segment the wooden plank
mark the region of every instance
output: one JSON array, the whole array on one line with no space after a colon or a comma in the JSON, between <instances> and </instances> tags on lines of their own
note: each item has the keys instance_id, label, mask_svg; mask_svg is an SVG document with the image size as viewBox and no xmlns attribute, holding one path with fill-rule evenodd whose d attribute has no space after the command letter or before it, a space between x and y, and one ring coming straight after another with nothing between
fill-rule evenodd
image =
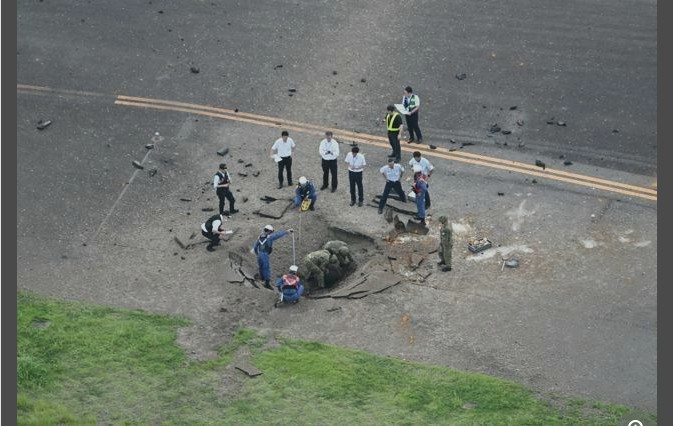
<instances>
[{"instance_id":1,"label":"wooden plank","mask_svg":"<svg viewBox=\"0 0 673 426\"><path fill-rule=\"evenodd\" d=\"M260 375L263 374L261 371L246 362L242 362L235 365L235 368L243 372L249 376L250 377L255 377Z\"/></svg>"}]
</instances>

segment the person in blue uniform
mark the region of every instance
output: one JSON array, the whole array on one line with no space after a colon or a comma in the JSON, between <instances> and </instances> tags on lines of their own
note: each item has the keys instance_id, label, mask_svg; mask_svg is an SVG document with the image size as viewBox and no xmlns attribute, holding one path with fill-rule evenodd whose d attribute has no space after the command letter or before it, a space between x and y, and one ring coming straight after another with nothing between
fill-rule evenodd
<instances>
[{"instance_id":1,"label":"person in blue uniform","mask_svg":"<svg viewBox=\"0 0 673 426\"><path fill-rule=\"evenodd\" d=\"M297 273L299 268L295 265L291 265L288 273L276 279L276 287L278 292L282 294L282 301L286 303L297 303L304 292L304 287L301 283Z\"/></svg>"},{"instance_id":2,"label":"person in blue uniform","mask_svg":"<svg viewBox=\"0 0 673 426\"><path fill-rule=\"evenodd\" d=\"M311 201L309 208L309 210L315 210L314 206L317 199L316 189L312 182L305 177L301 176L298 182L299 182L295 191L295 195L294 206L295 208L300 206L303 200L304 200L308 197Z\"/></svg>"},{"instance_id":3,"label":"person in blue uniform","mask_svg":"<svg viewBox=\"0 0 673 426\"><path fill-rule=\"evenodd\" d=\"M266 288L272 289L270 284L271 274L270 255L273 249L272 245L274 241L285 236L290 233L295 231L291 228L285 231L281 231L274 233L274 227L270 225L266 225L263 230L263 233L259 236L251 250L257 257L257 260L259 268L259 274Z\"/></svg>"}]
</instances>

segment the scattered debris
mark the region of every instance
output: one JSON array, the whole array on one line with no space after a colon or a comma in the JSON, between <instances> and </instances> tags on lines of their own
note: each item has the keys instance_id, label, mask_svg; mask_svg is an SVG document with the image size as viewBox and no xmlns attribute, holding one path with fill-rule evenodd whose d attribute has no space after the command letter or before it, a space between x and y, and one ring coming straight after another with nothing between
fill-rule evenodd
<instances>
[{"instance_id":1,"label":"scattered debris","mask_svg":"<svg viewBox=\"0 0 673 426\"><path fill-rule=\"evenodd\" d=\"M289 87L288 92L292 93L296 93L297 91L297 89L295 88L290 88Z\"/></svg>"},{"instance_id":2,"label":"scattered debris","mask_svg":"<svg viewBox=\"0 0 673 426\"><path fill-rule=\"evenodd\" d=\"M449 152L453 152L458 150L455 148L451 148L450 147ZM461 147L462 149L462 146Z\"/></svg>"},{"instance_id":3,"label":"scattered debris","mask_svg":"<svg viewBox=\"0 0 673 426\"><path fill-rule=\"evenodd\" d=\"M242 199L242 202L245 203L250 199L246 196L245 195Z\"/></svg>"},{"instance_id":4,"label":"scattered debris","mask_svg":"<svg viewBox=\"0 0 673 426\"><path fill-rule=\"evenodd\" d=\"M340 306L336 306L338 307L329 308L328 307L327 312L333 312L338 311L342 309Z\"/></svg>"},{"instance_id":5,"label":"scattered debris","mask_svg":"<svg viewBox=\"0 0 673 426\"><path fill-rule=\"evenodd\" d=\"M471 146L475 145L474 143L470 142L462 142L460 146L461 148L467 146Z\"/></svg>"},{"instance_id":6,"label":"scattered debris","mask_svg":"<svg viewBox=\"0 0 673 426\"><path fill-rule=\"evenodd\" d=\"M532 179L531 183L533 184L537 184L538 183L536 179Z\"/></svg>"},{"instance_id":7,"label":"scattered debris","mask_svg":"<svg viewBox=\"0 0 673 426\"><path fill-rule=\"evenodd\" d=\"M501 131L501 127L496 123L491 126L490 131L492 133L496 133Z\"/></svg>"},{"instance_id":8,"label":"scattered debris","mask_svg":"<svg viewBox=\"0 0 673 426\"><path fill-rule=\"evenodd\" d=\"M503 196L506 194L503 192L497 192L497 195L499 196Z\"/></svg>"},{"instance_id":9,"label":"scattered debris","mask_svg":"<svg viewBox=\"0 0 673 426\"><path fill-rule=\"evenodd\" d=\"M180 201L190 202L193 200L190 198L183 197L185 198L180 198Z\"/></svg>"},{"instance_id":10,"label":"scattered debris","mask_svg":"<svg viewBox=\"0 0 673 426\"><path fill-rule=\"evenodd\" d=\"M332 73L332 75L337 75L338 74L336 70L333 70Z\"/></svg>"},{"instance_id":11,"label":"scattered debris","mask_svg":"<svg viewBox=\"0 0 673 426\"><path fill-rule=\"evenodd\" d=\"M52 124L52 121L50 120L42 121L44 120L40 119L37 124L36 127L38 130L42 130Z\"/></svg>"},{"instance_id":12,"label":"scattered debris","mask_svg":"<svg viewBox=\"0 0 673 426\"><path fill-rule=\"evenodd\" d=\"M384 218L388 223L392 223L393 219L393 209L388 207L386 207L384 211Z\"/></svg>"},{"instance_id":13,"label":"scattered debris","mask_svg":"<svg viewBox=\"0 0 673 426\"><path fill-rule=\"evenodd\" d=\"M512 133L510 130L503 130L500 132L504 135L508 135Z\"/></svg>"},{"instance_id":14,"label":"scattered debris","mask_svg":"<svg viewBox=\"0 0 673 426\"><path fill-rule=\"evenodd\" d=\"M573 162L569 160L566 160L562 163L566 166L572 165L573 163Z\"/></svg>"},{"instance_id":15,"label":"scattered debris","mask_svg":"<svg viewBox=\"0 0 673 426\"><path fill-rule=\"evenodd\" d=\"M153 177L158 171L158 169L156 168L152 168L148 170L148 173L149 177Z\"/></svg>"},{"instance_id":16,"label":"scattered debris","mask_svg":"<svg viewBox=\"0 0 673 426\"><path fill-rule=\"evenodd\" d=\"M520 119L516 121L516 124L519 126L523 126L524 124L524 120Z\"/></svg>"},{"instance_id":17,"label":"scattered debris","mask_svg":"<svg viewBox=\"0 0 673 426\"><path fill-rule=\"evenodd\" d=\"M462 408L468 410L476 408L476 405L468 402L468 403L463 404Z\"/></svg>"},{"instance_id":18,"label":"scattered debris","mask_svg":"<svg viewBox=\"0 0 673 426\"><path fill-rule=\"evenodd\" d=\"M519 107L515 105L514 106L510 106L509 109L510 110L515 110Z\"/></svg>"},{"instance_id":19,"label":"scattered debris","mask_svg":"<svg viewBox=\"0 0 673 426\"><path fill-rule=\"evenodd\" d=\"M239 109L237 108L233 110L235 111L233 112L238 113L239 111Z\"/></svg>"},{"instance_id":20,"label":"scattered debris","mask_svg":"<svg viewBox=\"0 0 673 426\"><path fill-rule=\"evenodd\" d=\"M236 161L240 164L244 163L244 160L243 159L239 159Z\"/></svg>"},{"instance_id":21,"label":"scattered debris","mask_svg":"<svg viewBox=\"0 0 673 426\"><path fill-rule=\"evenodd\" d=\"M449 141L451 144L455 144L457 142L453 139L449 139Z\"/></svg>"},{"instance_id":22,"label":"scattered debris","mask_svg":"<svg viewBox=\"0 0 673 426\"><path fill-rule=\"evenodd\" d=\"M266 202L266 203L270 203L278 200L276 199L278 198L271 197L267 195L264 195L266 196L260 198L260 200Z\"/></svg>"},{"instance_id":23,"label":"scattered debris","mask_svg":"<svg viewBox=\"0 0 673 426\"><path fill-rule=\"evenodd\" d=\"M613 129L612 132L613 133L615 134L621 132L617 129Z\"/></svg>"},{"instance_id":24,"label":"scattered debris","mask_svg":"<svg viewBox=\"0 0 673 426\"><path fill-rule=\"evenodd\" d=\"M243 167L252 167L253 165L253 163L248 163Z\"/></svg>"},{"instance_id":25,"label":"scattered debris","mask_svg":"<svg viewBox=\"0 0 673 426\"><path fill-rule=\"evenodd\" d=\"M559 121L556 123L558 126L565 127L566 125L567 124L563 121Z\"/></svg>"},{"instance_id":26,"label":"scattered debris","mask_svg":"<svg viewBox=\"0 0 673 426\"><path fill-rule=\"evenodd\" d=\"M259 209L260 210L253 211L253 213L266 218L278 219L282 218L285 213L294 205L293 201L288 201L285 207L281 209L277 206L269 206L268 204Z\"/></svg>"},{"instance_id":27,"label":"scattered debris","mask_svg":"<svg viewBox=\"0 0 673 426\"><path fill-rule=\"evenodd\" d=\"M238 175L242 177L247 177L248 175L248 173L246 172L238 172Z\"/></svg>"},{"instance_id":28,"label":"scattered debris","mask_svg":"<svg viewBox=\"0 0 673 426\"><path fill-rule=\"evenodd\" d=\"M225 156L229 151L229 148L227 147L223 147L223 148L217 151L217 154L221 156Z\"/></svg>"},{"instance_id":29,"label":"scattered debris","mask_svg":"<svg viewBox=\"0 0 673 426\"><path fill-rule=\"evenodd\" d=\"M420 222L416 222L410 219L407 222L406 227L406 231L412 233L420 235L425 235L429 232L429 228L425 225Z\"/></svg>"},{"instance_id":30,"label":"scattered debris","mask_svg":"<svg viewBox=\"0 0 673 426\"><path fill-rule=\"evenodd\" d=\"M559 159L564 159L565 157L564 153L563 155L562 153L559 157Z\"/></svg>"},{"instance_id":31,"label":"scattered debris","mask_svg":"<svg viewBox=\"0 0 673 426\"><path fill-rule=\"evenodd\" d=\"M486 238L476 238L468 241L468 249L473 253L477 253L492 247L492 242Z\"/></svg>"},{"instance_id":32,"label":"scattered debris","mask_svg":"<svg viewBox=\"0 0 673 426\"><path fill-rule=\"evenodd\" d=\"M393 273L381 271L377 271L370 274L360 277L350 284L322 297L360 299L373 294L381 292L400 283L401 279L399 275Z\"/></svg>"},{"instance_id":33,"label":"scattered debris","mask_svg":"<svg viewBox=\"0 0 673 426\"><path fill-rule=\"evenodd\" d=\"M214 208L210 207L205 207L201 209L202 211L206 212L210 212L214 211Z\"/></svg>"},{"instance_id":34,"label":"scattered debris","mask_svg":"<svg viewBox=\"0 0 673 426\"><path fill-rule=\"evenodd\" d=\"M365 78L361 78L360 82L362 83L366 83L367 80Z\"/></svg>"},{"instance_id":35,"label":"scattered debris","mask_svg":"<svg viewBox=\"0 0 673 426\"><path fill-rule=\"evenodd\" d=\"M551 118L546 121L546 122L548 125L552 125L556 123L555 119L553 118L555 117L551 117Z\"/></svg>"},{"instance_id":36,"label":"scattered debris","mask_svg":"<svg viewBox=\"0 0 673 426\"><path fill-rule=\"evenodd\" d=\"M135 160L132 163L133 166L138 169L144 169L144 167L139 161Z\"/></svg>"},{"instance_id":37,"label":"scattered debris","mask_svg":"<svg viewBox=\"0 0 673 426\"><path fill-rule=\"evenodd\" d=\"M186 249L188 247L176 236L174 236L174 240L182 249Z\"/></svg>"},{"instance_id":38,"label":"scattered debris","mask_svg":"<svg viewBox=\"0 0 673 426\"><path fill-rule=\"evenodd\" d=\"M536 160L535 162L535 166L541 167L544 171L546 168L546 164L543 162L539 160Z\"/></svg>"},{"instance_id":39,"label":"scattered debris","mask_svg":"<svg viewBox=\"0 0 673 426\"><path fill-rule=\"evenodd\" d=\"M278 69L283 68L283 65L281 64L279 64L275 66L274 69L274 70Z\"/></svg>"},{"instance_id":40,"label":"scattered debris","mask_svg":"<svg viewBox=\"0 0 673 426\"><path fill-rule=\"evenodd\" d=\"M396 257L389 255L386 257L390 260L397 260L397 257Z\"/></svg>"},{"instance_id":41,"label":"scattered debris","mask_svg":"<svg viewBox=\"0 0 673 426\"><path fill-rule=\"evenodd\" d=\"M519 267L519 261L515 259L510 259L505 261L504 262L504 266L508 267L509 268L515 268Z\"/></svg>"},{"instance_id":42,"label":"scattered debris","mask_svg":"<svg viewBox=\"0 0 673 426\"><path fill-rule=\"evenodd\" d=\"M429 144L430 149L434 150L437 149L437 146L431 144L430 146Z\"/></svg>"},{"instance_id":43,"label":"scattered debris","mask_svg":"<svg viewBox=\"0 0 673 426\"><path fill-rule=\"evenodd\" d=\"M467 76L466 73L459 73L461 74L457 74L456 73L455 78L459 80L463 80L466 79Z\"/></svg>"},{"instance_id":44,"label":"scattered debris","mask_svg":"<svg viewBox=\"0 0 673 426\"><path fill-rule=\"evenodd\" d=\"M190 66L190 71L195 74L198 74L200 71L200 69L196 67L192 66L191 68Z\"/></svg>"},{"instance_id":45,"label":"scattered debris","mask_svg":"<svg viewBox=\"0 0 673 426\"><path fill-rule=\"evenodd\" d=\"M255 177L258 177L260 175L261 171L259 170L256 171L251 174Z\"/></svg>"},{"instance_id":46,"label":"scattered debris","mask_svg":"<svg viewBox=\"0 0 673 426\"><path fill-rule=\"evenodd\" d=\"M247 363L240 363L235 365L235 368L241 371L246 374L250 377L255 377L260 375L263 374L261 371Z\"/></svg>"},{"instance_id":47,"label":"scattered debris","mask_svg":"<svg viewBox=\"0 0 673 426\"><path fill-rule=\"evenodd\" d=\"M149 150L154 149L154 144L152 143L148 144L147 145L146 143L145 148Z\"/></svg>"}]
</instances>

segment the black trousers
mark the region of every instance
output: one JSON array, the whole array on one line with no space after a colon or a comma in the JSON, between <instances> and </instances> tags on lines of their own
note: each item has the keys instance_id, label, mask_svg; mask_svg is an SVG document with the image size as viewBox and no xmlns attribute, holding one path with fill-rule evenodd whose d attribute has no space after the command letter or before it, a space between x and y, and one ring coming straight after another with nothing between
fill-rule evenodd
<instances>
[{"instance_id":1,"label":"black trousers","mask_svg":"<svg viewBox=\"0 0 673 426\"><path fill-rule=\"evenodd\" d=\"M399 162L401 159L401 150L399 138L399 131L388 131L388 136L389 142L392 148L395 159Z\"/></svg>"},{"instance_id":2,"label":"black trousers","mask_svg":"<svg viewBox=\"0 0 673 426\"><path fill-rule=\"evenodd\" d=\"M220 239L218 234L210 233L207 232L202 230L202 235L208 239L210 240L209 246L212 247L220 244Z\"/></svg>"},{"instance_id":3,"label":"black trousers","mask_svg":"<svg viewBox=\"0 0 673 426\"><path fill-rule=\"evenodd\" d=\"M332 178L332 182L331 187L334 191L337 187L338 182L337 173L337 159L332 160L328 160L322 159L323 181L323 188L328 186L329 175L331 172Z\"/></svg>"},{"instance_id":4,"label":"black trousers","mask_svg":"<svg viewBox=\"0 0 673 426\"><path fill-rule=\"evenodd\" d=\"M230 211L234 210L235 199L231 191L227 188L219 188L215 191L219 199L219 213L224 214L225 199L229 201L230 205Z\"/></svg>"},{"instance_id":5,"label":"black trousers","mask_svg":"<svg viewBox=\"0 0 673 426\"><path fill-rule=\"evenodd\" d=\"M429 184L428 186L428 190L425 191L425 208L427 209L431 207L431 203L429 191Z\"/></svg>"},{"instance_id":6,"label":"black trousers","mask_svg":"<svg viewBox=\"0 0 673 426\"><path fill-rule=\"evenodd\" d=\"M382 210L385 205L391 190L395 190L399 197L401 201L406 202L406 196L402 188L400 181L390 182L392 181L387 181L382 195L380 201L378 209Z\"/></svg>"},{"instance_id":7,"label":"black trousers","mask_svg":"<svg viewBox=\"0 0 673 426\"><path fill-rule=\"evenodd\" d=\"M280 162L278 162L278 179L280 184L283 184L283 169L286 168L287 170L287 179L288 185L292 185L292 169L291 171L292 163L292 156L282 157Z\"/></svg>"},{"instance_id":8,"label":"black trousers","mask_svg":"<svg viewBox=\"0 0 673 426\"><path fill-rule=\"evenodd\" d=\"M354 202L356 201L356 185L359 192L358 197L358 201L362 202L364 198L363 191L363 183L362 178L363 172L354 172L349 170L349 175L350 191L351 201Z\"/></svg>"},{"instance_id":9,"label":"black trousers","mask_svg":"<svg viewBox=\"0 0 673 426\"><path fill-rule=\"evenodd\" d=\"M406 115L407 128L409 133L410 140L421 140L422 136L421 131L418 125L419 114L418 112L410 115ZM416 138L413 136L416 135Z\"/></svg>"}]
</instances>

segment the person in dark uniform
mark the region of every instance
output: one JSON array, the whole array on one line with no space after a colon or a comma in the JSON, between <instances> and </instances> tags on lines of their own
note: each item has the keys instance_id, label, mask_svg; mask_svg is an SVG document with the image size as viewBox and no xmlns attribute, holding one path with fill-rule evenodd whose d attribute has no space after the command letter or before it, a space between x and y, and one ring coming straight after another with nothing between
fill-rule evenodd
<instances>
[{"instance_id":1,"label":"person in dark uniform","mask_svg":"<svg viewBox=\"0 0 673 426\"><path fill-rule=\"evenodd\" d=\"M396 162L401 162L401 155L400 138L402 134L402 118L393 105L389 105L387 108L388 113L386 114L385 119L387 130L388 139L393 151L389 156L394 158Z\"/></svg>"},{"instance_id":2,"label":"person in dark uniform","mask_svg":"<svg viewBox=\"0 0 673 426\"><path fill-rule=\"evenodd\" d=\"M440 232L440 246L438 252L440 259L438 265L442 266L442 271L447 272L452 270L451 264L452 260L452 248L453 244L452 237L452 228L446 216L440 216L439 221L442 225Z\"/></svg>"},{"instance_id":3,"label":"person in dark uniform","mask_svg":"<svg viewBox=\"0 0 673 426\"><path fill-rule=\"evenodd\" d=\"M295 190L294 208L300 207L303 201L307 198L311 200L309 210L315 210L315 204L317 197L315 187L312 182L308 180L304 175L299 178L298 184Z\"/></svg>"},{"instance_id":4,"label":"person in dark uniform","mask_svg":"<svg viewBox=\"0 0 673 426\"><path fill-rule=\"evenodd\" d=\"M218 172L213 176L213 186L219 199L219 214L223 215L227 214L224 209L225 199L229 201L230 205L228 214L238 213L239 210L234 209L235 199L229 188L231 181L230 176L227 170L227 165L224 163L220 163Z\"/></svg>"},{"instance_id":5,"label":"person in dark uniform","mask_svg":"<svg viewBox=\"0 0 673 426\"><path fill-rule=\"evenodd\" d=\"M406 117L407 127L409 134L409 138L408 143L417 142L415 143L422 144L422 136L421 131L418 125L420 102L420 98L415 94L413 94L413 89L408 85L404 90L403 105L407 112Z\"/></svg>"},{"instance_id":6,"label":"person in dark uniform","mask_svg":"<svg viewBox=\"0 0 673 426\"><path fill-rule=\"evenodd\" d=\"M223 215L218 214L210 217L206 222L201 225L202 235L211 241L206 248L207 250L211 252L215 250L214 247L219 245L222 238L226 233L223 225L226 220Z\"/></svg>"}]
</instances>

